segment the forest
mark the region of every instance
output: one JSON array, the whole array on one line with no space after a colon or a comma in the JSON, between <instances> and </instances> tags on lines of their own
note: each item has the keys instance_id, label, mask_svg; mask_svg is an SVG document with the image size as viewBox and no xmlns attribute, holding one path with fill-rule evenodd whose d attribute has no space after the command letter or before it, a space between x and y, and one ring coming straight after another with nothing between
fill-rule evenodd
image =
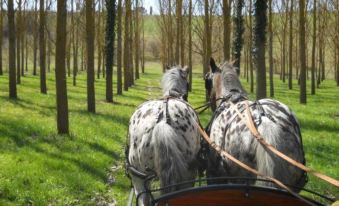
<instances>
[{"instance_id":1,"label":"forest","mask_svg":"<svg viewBox=\"0 0 339 206\"><path fill-rule=\"evenodd\" d=\"M339 73L339 1L332 0L159 0L0 0L0 191L0 205L125 205L132 185L125 172L125 151L130 117L143 102L163 97L160 82L162 75L172 66L188 66L189 102L194 109L208 102L210 97L205 87L204 79L209 73L211 56L221 66L226 60L237 67L241 83L251 100L270 98L284 103L292 109L299 121L307 165L334 178L339 179ZM319 192L335 199L339 199L339 189L310 175L306 188ZM209 109L198 115L202 125L206 126L212 115L213 111Z\"/></svg>"}]
</instances>

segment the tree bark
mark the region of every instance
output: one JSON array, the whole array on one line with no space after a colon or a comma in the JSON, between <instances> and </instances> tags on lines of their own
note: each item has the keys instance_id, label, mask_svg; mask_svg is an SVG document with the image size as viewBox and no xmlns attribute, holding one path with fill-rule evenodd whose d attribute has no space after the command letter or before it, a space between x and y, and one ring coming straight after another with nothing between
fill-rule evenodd
<instances>
[{"instance_id":1,"label":"tree bark","mask_svg":"<svg viewBox=\"0 0 339 206\"><path fill-rule=\"evenodd\" d=\"M240 68L241 52L243 43L243 39L242 37L244 30L243 21L242 10L244 3L244 1L242 0L237 0L236 4L236 8L235 12L236 12L234 20L234 27L235 25L234 34L233 50L234 62L235 60L234 65L236 67L238 67L237 73L240 74Z\"/></svg>"},{"instance_id":2,"label":"tree bark","mask_svg":"<svg viewBox=\"0 0 339 206\"><path fill-rule=\"evenodd\" d=\"M16 81L17 79L17 84L21 84L21 51L20 53L21 43L21 8L22 0L19 0L17 3L18 10L17 13L17 25L16 30L17 28L16 37L16 58L17 63L16 64L17 70L16 74L17 76Z\"/></svg>"},{"instance_id":3,"label":"tree bark","mask_svg":"<svg viewBox=\"0 0 339 206\"><path fill-rule=\"evenodd\" d=\"M135 0L136 4L135 15L135 38L135 57L135 79L139 79L140 77L139 73L139 69L140 51L140 38L139 31L140 33L139 18L139 1L137 0Z\"/></svg>"},{"instance_id":4,"label":"tree bark","mask_svg":"<svg viewBox=\"0 0 339 206\"><path fill-rule=\"evenodd\" d=\"M305 0L300 0L299 3L299 10L300 8L299 17L299 34L300 54L300 103L302 104L306 104L307 100L306 91L306 68L305 49Z\"/></svg>"},{"instance_id":5,"label":"tree bark","mask_svg":"<svg viewBox=\"0 0 339 206\"><path fill-rule=\"evenodd\" d=\"M115 0L106 0L107 15L106 20L106 32L105 41L106 69L106 101L109 102L113 102L113 96L112 79L113 69L114 51L115 31Z\"/></svg>"},{"instance_id":6,"label":"tree bark","mask_svg":"<svg viewBox=\"0 0 339 206\"><path fill-rule=\"evenodd\" d=\"M250 75L250 92L253 93L254 91L254 74L253 61L251 53L250 55L251 57L249 59ZM252 0L250 0L250 4L249 8L250 12L249 17L250 38L250 49L252 52L253 44L253 34L252 17Z\"/></svg>"},{"instance_id":7,"label":"tree bark","mask_svg":"<svg viewBox=\"0 0 339 206\"><path fill-rule=\"evenodd\" d=\"M255 14L254 42L255 52L254 54L256 66L257 76L257 80L256 97L258 100L264 98L266 98L266 76L265 53L266 29L267 19L266 15L267 5L267 1L265 0L256 0L254 4Z\"/></svg>"},{"instance_id":8,"label":"tree bark","mask_svg":"<svg viewBox=\"0 0 339 206\"><path fill-rule=\"evenodd\" d=\"M289 65L288 80L288 85L289 89L292 89L293 85L291 84L293 83L292 81L293 77L292 68L293 65L292 64L293 57L292 53L293 41L293 29L292 31L293 23L293 0L290 0L289 20L289 60L288 67Z\"/></svg>"},{"instance_id":9,"label":"tree bark","mask_svg":"<svg viewBox=\"0 0 339 206\"><path fill-rule=\"evenodd\" d=\"M314 0L313 3L313 28L312 45L312 61L311 65L312 69L311 74L311 94L314 95L316 91L315 82L315 70L316 72L315 63L315 55L316 37L316 4L316 0Z\"/></svg>"},{"instance_id":10,"label":"tree bark","mask_svg":"<svg viewBox=\"0 0 339 206\"><path fill-rule=\"evenodd\" d=\"M17 97L16 78L16 55L15 51L16 45L16 34L15 25L14 21L15 21L14 11L13 0L8 0L8 13L7 11L8 18L8 22L9 42L9 97L12 98L16 99Z\"/></svg>"},{"instance_id":11,"label":"tree bark","mask_svg":"<svg viewBox=\"0 0 339 206\"><path fill-rule=\"evenodd\" d=\"M3 56L2 52L3 38L3 0L1 0L0 3L0 7L1 11L0 16L0 75L3 75L3 61L2 63Z\"/></svg>"},{"instance_id":12,"label":"tree bark","mask_svg":"<svg viewBox=\"0 0 339 206\"><path fill-rule=\"evenodd\" d=\"M192 78L193 74L192 55L192 0L189 0L189 16L188 25L189 29L188 40L188 46L189 46L188 50L189 54L188 53L189 63L189 91L192 91Z\"/></svg>"},{"instance_id":13,"label":"tree bark","mask_svg":"<svg viewBox=\"0 0 339 206\"><path fill-rule=\"evenodd\" d=\"M273 71L273 31L272 26L273 22L272 7L272 0L269 0L269 74L270 92L270 97L274 97L274 88Z\"/></svg>"},{"instance_id":14,"label":"tree bark","mask_svg":"<svg viewBox=\"0 0 339 206\"><path fill-rule=\"evenodd\" d=\"M45 14L44 1L46 0L40 0L40 18L39 37L40 57L40 89L41 93L46 94L47 94L46 77L46 48L45 43L46 45L45 36Z\"/></svg>"},{"instance_id":15,"label":"tree bark","mask_svg":"<svg viewBox=\"0 0 339 206\"><path fill-rule=\"evenodd\" d=\"M67 87L65 65L66 41L67 36L66 35L67 14L66 5L66 0L58 0L57 5L57 18L56 41L56 48L55 65L56 93L57 115L57 122L58 134L68 134L69 132L68 108Z\"/></svg>"},{"instance_id":16,"label":"tree bark","mask_svg":"<svg viewBox=\"0 0 339 206\"><path fill-rule=\"evenodd\" d=\"M92 113L95 113L96 109L95 104L95 98L94 77L94 40L95 36L94 31L95 29L93 11L93 0L86 0L86 32L87 54L87 101L88 111Z\"/></svg>"},{"instance_id":17,"label":"tree bark","mask_svg":"<svg viewBox=\"0 0 339 206\"><path fill-rule=\"evenodd\" d=\"M229 1L231 0L223 0L223 28L224 30L223 35L223 39L224 43L223 45L224 61L229 60L230 60L230 30L231 32L230 25L230 17L231 19L230 12L230 8Z\"/></svg>"},{"instance_id":18,"label":"tree bark","mask_svg":"<svg viewBox=\"0 0 339 206\"><path fill-rule=\"evenodd\" d=\"M117 11L118 14L117 19L117 93L118 95L122 95L122 0L118 0L118 4Z\"/></svg>"},{"instance_id":19,"label":"tree bark","mask_svg":"<svg viewBox=\"0 0 339 206\"><path fill-rule=\"evenodd\" d=\"M130 79L129 62L130 61L128 52L129 48L129 41L128 41L130 33L129 18L129 16L130 0L126 0L125 3L126 12L125 16L124 25L124 50L123 48L124 54L124 90L127 91L128 91L129 83Z\"/></svg>"},{"instance_id":20,"label":"tree bark","mask_svg":"<svg viewBox=\"0 0 339 206\"><path fill-rule=\"evenodd\" d=\"M38 12L37 10L38 0L35 0L34 9L34 15L33 32L33 74L34 76L37 75L37 59L38 41Z\"/></svg>"}]
</instances>

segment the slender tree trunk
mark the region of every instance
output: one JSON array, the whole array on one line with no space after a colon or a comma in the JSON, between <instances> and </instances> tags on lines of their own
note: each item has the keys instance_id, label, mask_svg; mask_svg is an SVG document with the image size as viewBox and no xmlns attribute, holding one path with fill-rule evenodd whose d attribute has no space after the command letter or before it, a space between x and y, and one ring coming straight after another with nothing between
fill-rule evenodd
<instances>
[{"instance_id":1,"label":"slender tree trunk","mask_svg":"<svg viewBox=\"0 0 339 206\"><path fill-rule=\"evenodd\" d=\"M145 15L143 13L142 15L142 73L145 73L145 37L144 33L145 33L144 23L145 19Z\"/></svg>"},{"instance_id":2,"label":"slender tree trunk","mask_svg":"<svg viewBox=\"0 0 339 206\"><path fill-rule=\"evenodd\" d=\"M76 78L78 70L78 35L79 35L78 30L78 20L76 24L75 25L74 18L74 11L73 0L71 2L71 24L74 25L72 32L73 48L73 86L76 86Z\"/></svg>"},{"instance_id":3,"label":"slender tree trunk","mask_svg":"<svg viewBox=\"0 0 339 206\"><path fill-rule=\"evenodd\" d=\"M189 91L192 91L192 78L193 74L192 61L192 0L189 0L189 15L188 26L189 31L188 38L189 38L188 43L189 48L188 49L189 55L188 53L189 63Z\"/></svg>"},{"instance_id":4,"label":"slender tree trunk","mask_svg":"<svg viewBox=\"0 0 339 206\"><path fill-rule=\"evenodd\" d=\"M15 50L16 46L16 39L15 20L15 15L14 11L13 0L8 0L8 13L7 11L8 18L8 22L9 42L9 97L12 98L16 99L17 97L16 78L16 61L15 63L16 58L16 54Z\"/></svg>"},{"instance_id":5,"label":"slender tree trunk","mask_svg":"<svg viewBox=\"0 0 339 206\"><path fill-rule=\"evenodd\" d=\"M251 57L249 58L250 74L250 92L253 93L254 91L254 76L253 59L251 53L250 55ZM253 34L252 17L252 0L250 0L249 11L250 11L249 18L250 38L250 49L252 52L253 44Z\"/></svg>"},{"instance_id":6,"label":"slender tree trunk","mask_svg":"<svg viewBox=\"0 0 339 206\"><path fill-rule=\"evenodd\" d=\"M233 44L233 54L235 61L234 66L239 68L237 71L238 75L240 74L240 69L241 52L243 43L243 39L242 37L244 30L243 21L242 10L244 3L244 1L242 0L237 0L236 4L236 8L235 12L236 12L234 20L235 29L233 30L235 31L234 36L235 36Z\"/></svg>"},{"instance_id":7,"label":"slender tree trunk","mask_svg":"<svg viewBox=\"0 0 339 206\"><path fill-rule=\"evenodd\" d=\"M38 0L35 0L34 9L34 15L33 32L33 74L34 76L37 75L37 59L38 41L38 12L37 10Z\"/></svg>"},{"instance_id":8,"label":"slender tree trunk","mask_svg":"<svg viewBox=\"0 0 339 206\"><path fill-rule=\"evenodd\" d=\"M305 104L306 104L307 100L306 91L306 69L305 50L305 0L299 0L299 7L300 11L299 16L299 24L300 22L299 29L300 27L299 33L300 53L300 103Z\"/></svg>"},{"instance_id":9,"label":"slender tree trunk","mask_svg":"<svg viewBox=\"0 0 339 206\"><path fill-rule=\"evenodd\" d=\"M255 59L257 75L257 79L256 98L259 99L266 98L266 76L265 53L265 49L266 31L265 33L267 19L266 15L267 5L267 1L265 0L256 0L254 4L255 12L255 17L254 40L255 54Z\"/></svg>"},{"instance_id":10,"label":"slender tree trunk","mask_svg":"<svg viewBox=\"0 0 339 206\"><path fill-rule=\"evenodd\" d=\"M129 61L130 61L128 52L129 48L129 42L128 40L130 31L129 22L129 16L128 11L129 13L129 8L130 0L126 0L125 3L126 12L124 22L124 50L123 48L124 54L124 59L123 57L124 63L124 90L127 91L128 91L129 83L130 79L129 76L130 75L129 68Z\"/></svg>"},{"instance_id":11,"label":"slender tree trunk","mask_svg":"<svg viewBox=\"0 0 339 206\"><path fill-rule=\"evenodd\" d=\"M56 88L56 92L57 114L57 126L59 134L68 134L69 132L68 108L67 87L65 65L66 40L67 39L66 32L67 19L66 0L58 0L57 5L57 20L56 43L55 67Z\"/></svg>"},{"instance_id":12,"label":"slender tree trunk","mask_svg":"<svg viewBox=\"0 0 339 206\"><path fill-rule=\"evenodd\" d=\"M180 38L181 33L180 29L181 27L181 23L182 5L182 0L177 0L176 3L176 46L175 61L176 65L179 65L180 63L180 52L183 52L181 51L180 50L180 42L181 36Z\"/></svg>"},{"instance_id":13,"label":"slender tree trunk","mask_svg":"<svg viewBox=\"0 0 339 206\"><path fill-rule=\"evenodd\" d=\"M4 14L3 9L3 0L0 0L0 7L1 11L0 16L0 75L3 75L3 65L2 61L3 57L2 52L3 36L3 12Z\"/></svg>"},{"instance_id":14,"label":"slender tree trunk","mask_svg":"<svg viewBox=\"0 0 339 206\"><path fill-rule=\"evenodd\" d=\"M20 50L21 46L21 25L21 8L22 0L19 0L17 3L18 10L17 13L17 25L16 30L17 28L16 37L16 51L17 65L16 63L17 69L17 74L16 72L17 78L17 84L20 84L21 82L21 67L20 69L21 64L20 59L21 61L21 54Z\"/></svg>"},{"instance_id":15,"label":"slender tree trunk","mask_svg":"<svg viewBox=\"0 0 339 206\"><path fill-rule=\"evenodd\" d=\"M224 61L229 60L230 60L230 30L231 32L230 25L230 17L231 19L230 12L230 8L229 1L231 0L223 0L223 29L224 29L223 33L223 37L224 43L223 45Z\"/></svg>"},{"instance_id":16,"label":"slender tree trunk","mask_svg":"<svg viewBox=\"0 0 339 206\"><path fill-rule=\"evenodd\" d=\"M88 111L94 114L96 110L95 105L95 98L94 77L94 42L95 36L94 31L95 29L93 11L93 0L86 0L86 32L87 54L87 95Z\"/></svg>"},{"instance_id":17,"label":"slender tree trunk","mask_svg":"<svg viewBox=\"0 0 339 206\"><path fill-rule=\"evenodd\" d=\"M140 29L139 22L139 1L137 0L135 0L136 4L135 15L135 49L135 79L139 79L140 77L139 73L139 69L140 51L140 37L139 33Z\"/></svg>"},{"instance_id":18,"label":"slender tree trunk","mask_svg":"<svg viewBox=\"0 0 339 206\"><path fill-rule=\"evenodd\" d=\"M293 85L292 84L293 75L292 70L292 63L293 57L292 53L293 39L293 29L292 31L293 23L293 0L290 0L290 4L289 19L289 60L288 67L289 65L288 80L288 85L289 89L292 89Z\"/></svg>"},{"instance_id":19,"label":"slender tree trunk","mask_svg":"<svg viewBox=\"0 0 339 206\"><path fill-rule=\"evenodd\" d=\"M112 78L113 70L114 50L115 30L115 0L114 1L110 0L106 0L107 15L106 20L106 34L105 39L106 67L106 101L109 102L113 102L113 97Z\"/></svg>"},{"instance_id":20,"label":"slender tree trunk","mask_svg":"<svg viewBox=\"0 0 339 206\"><path fill-rule=\"evenodd\" d=\"M117 19L117 93L118 95L122 95L122 0L118 0L118 4L117 11L118 14Z\"/></svg>"},{"instance_id":21,"label":"slender tree trunk","mask_svg":"<svg viewBox=\"0 0 339 206\"><path fill-rule=\"evenodd\" d=\"M47 94L46 77L46 52L46 48L45 43L46 45L45 34L45 8L44 4L45 0L40 0L40 19L39 36L40 56L40 87L41 93L46 94Z\"/></svg>"},{"instance_id":22,"label":"slender tree trunk","mask_svg":"<svg viewBox=\"0 0 339 206\"><path fill-rule=\"evenodd\" d=\"M101 0L99 0L98 3L98 13L97 30L97 36L96 34L98 56L97 61L97 79L100 79L101 67L102 53L101 44L101 40L100 36L101 32ZM107 1L106 3L108 3ZM107 15L109 15L108 13Z\"/></svg>"},{"instance_id":23,"label":"slender tree trunk","mask_svg":"<svg viewBox=\"0 0 339 206\"><path fill-rule=\"evenodd\" d=\"M272 7L272 0L269 0L269 74L270 92L270 97L274 97L274 89L273 72L273 31L272 26L273 22Z\"/></svg>"},{"instance_id":24,"label":"slender tree trunk","mask_svg":"<svg viewBox=\"0 0 339 206\"><path fill-rule=\"evenodd\" d=\"M128 42L129 40L128 47L129 62L129 66L130 78L129 86L135 85L134 84L134 79L135 75L134 72L133 55L133 33L134 35L133 21L132 14L133 16L132 5L132 0L130 2L130 3L128 15L129 15L129 22L130 32L128 36Z\"/></svg>"},{"instance_id":25,"label":"slender tree trunk","mask_svg":"<svg viewBox=\"0 0 339 206\"><path fill-rule=\"evenodd\" d=\"M313 28L312 45L312 63L311 68L312 66L311 77L311 94L314 95L316 91L315 82L315 70L316 72L315 63L315 55L316 37L316 0L314 0L313 3Z\"/></svg>"}]
</instances>

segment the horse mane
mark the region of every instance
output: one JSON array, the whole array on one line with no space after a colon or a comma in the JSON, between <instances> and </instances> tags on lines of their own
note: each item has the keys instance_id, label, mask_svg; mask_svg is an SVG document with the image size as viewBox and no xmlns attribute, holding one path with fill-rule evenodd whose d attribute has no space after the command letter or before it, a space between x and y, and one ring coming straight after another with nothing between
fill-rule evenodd
<instances>
[{"instance_id":1,"label":"horse mane","mask_svg":"<svg viewBox=\"0 0 339 206\"><path fill-rule=\"evenodd\" d=\"M162 88L163 92L163 96L167 96L170 95L170 92L173 91L180 94L186 94L187 92L187 82L185 81L187 74L182 70L180 66L175 66L170 69L166 71L166 72L163 76L161 83Z\"/></svg>"},{"instance_id":2,"label":"horse mane","mask_svg":"<svg viewBox=\"0 0 339 206\"><path fill-rule=\"evenodd\" d=\"M222 74L221 72L222 78L222 83L223 89L222 87L223 93L224 95L228 95L228 94L236 92L246 96L246 93L242 86L237 73L236 71L230 63L226 62L221 66Z\"/></svg>"}]
</instances>

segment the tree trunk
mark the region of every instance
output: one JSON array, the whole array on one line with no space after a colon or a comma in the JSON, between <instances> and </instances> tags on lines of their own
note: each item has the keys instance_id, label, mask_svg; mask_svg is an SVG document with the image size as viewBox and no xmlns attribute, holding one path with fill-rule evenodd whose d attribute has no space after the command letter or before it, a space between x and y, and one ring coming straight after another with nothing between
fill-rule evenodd
<instances>
[{"instance_id":1,"label":"tree trunk","mask_svg":"<svg viewBox=\"0 0 339 206\"><path fill-rule=\"evenodd\" d=\"M223 45L224 61L229 61L230 59L230 30L231 32L230 25L230 17L231 19L230 12L230 8L229 1L231 0L223 0L223 30L224 28L223 35L223 39L224 43Z\"/></svg>"},{"instance_id":2,"label":"tree trunk","mask_svg":"<svg viewBox=\"0 0 339 206\"><path fill-rule=\"evenodd\" d=\"M39 37L40 57L40 87L41 93L46 94L47 94L46 77L46 53L46 48L45 43L46 45L45 34L45 11L44 4L45 0L40 0L40 18Z\"/></svg>"},{"instance_id":3,"label":"tree trunk","mask_svg":"<svg viewBox=\"0 0 339 206\"><path fill-rule=\"evenodd\" d=\"M253 62L253 58L251 54L251 51L249 61L250 71L250 92L253 93L254 91L254 73ZM250 0L249 10L250 12L249 17L250 39L250 52L251 50L252 51L253 45L253 34L252 17L252 0Z\"/></svg>"},{"instance_id":4,"label":"tree trunk","mask_svg":"<svg viewBox=\"0 0 339 206\"><path fill-rule=\"evenodd\" d=\"M98 3L98 13L97 30L96 40L97 44L97 55L98 53L97 62L97 79L100 79L101 67L102 53L101 44L101 40L100 36L101 32L101 0L99 0ZM109 13L106 14L109 15Z\"/></svg>"},{"instance_id":5,"label":"tree trunk","mask_svg":"<svg viewBox=\"0 0 339 206\"><path fill-rule=\"evenodd\" d=\"M122 95L122 55L122 0L118 0L118 4L117 13L118 13L117 20L117 93L118 95Z\"/></svg>"},{"instance_id":6,"label":"tree trunk","mask_svg":"<svg viewBox=\"0 0 339 206\"><path fill-rule=\"evenodd\" d=\"M266 32L265 32L267 21L266 13L267 7L267 1L265 0L256 0L254 4L255 14L254 40L255 54L254 52L256 66L257 76L256 80L257 78L256 98L259 99L266 98L266 76L265 53L265 48Z\"/></svg>"},{"instance_id":7,"label":"tree trunk","mask_svg":"<svg viewBox=\"0 0 339 206\"><path fill-rule=\"evenodd\" d=\"M112 79L113 69L114 51L115 31L115 0L114 1L110 0L106 0L107 15L106 20L106 28L105 45L106 65L106 101L109 102L113 102L113 96Z\"/></svg>"},{"instance_id":8,"label":"tree trunk","mask_svg":"<svg viewBox=\"0 0 339 206\"><path fill-rule=\"evenodd\" d=\"M57 19L56 42L55 69L56 89L57 111L57 122L58 134L68 134L69 132L68 108L67 87L65 65L66 40L66 29L67 19L66 0L58 0L57 5Z\"/></svg>"},{"instance_id":9,"label":"tree trunk","mask_svg":"<svg viewBox=\"0 0 339 206\"><path fill-rule=\"evenodd\" d=\"M37 10L38 0L35 0L34 9L34 15L33 32L33 74L34 76L37 75L37 58L38 40L38 12Z\"/></svg>"},{"instance_id":10,"label":"tree trunk","mask_svg":"<svg viewBox=\"0 0 339 206\"><path fill-rule=\"evenodd\" d=\"M145 16L146 15L142 14L142 63L141 61L142 67L142 73L145 73L145 35L144 37L145 30L144 26Z\"/></svg>"},{"instance_id":11,"label":"tree trunk","mask_svg":"<svg viewBox=\"0 0 339 206\"><path fill-rule=\"evenodd\" d=\"M316 88L315 85L315 70L316 72L315 63L315 58L316 35L316 0L314 0L313 3L313 28L312 45L312 63L311 68L312 66L311 77L311 94L314 95L315 93Z\"/></svg>"},{"instance_id":12,"label":"tree trunk","mask_svg":"<svg viewBox=\"0 0 339 206\"><path fill-rule=\"evenodd\" d=\"M189 31L188 38L189 38L188 43L189 48L188 49L189 55L188 53L189 63L189 91L192 91L192 78L193 74L192 61L192 0L189 0L189 15L188 26Z\"/></svg>"},{"instance_id":13,"label":"tree trunk","mask_svg":"<svg viewBox=\"0 0 339 206\"><path fill-rule=\"evenodd\" d=\"M269 74L270 92L270 97L274 97L274 89L273 72L273 31L272 26L273 22L272 7L272 0L269 0Z\"/></svg>"},{"instance_id":14,"label":"tree trunk","mask_svg":"<svg viewBox=\"0 0 339 206\"><path fill-rule=\"evenodd\" d=\"M140 37L139 33L140 29L139 22L139 1L137 0L135 0L136 4L135 15L135 38L134 36L135 40L135 79L139 79L140 77L139 73L139 69L140 51Z\"/></svg>"},{"instance_id":15,"label":"tree trunk","mask_svg":"<svg viewBox=\"0 0 339 206\"><path fill-rule=\"evenodd\" d=\"M87 95L88 111L94 114L96 110L95 105L95 97L94 78L94 40L95 36L94 31L95 27L94 23L93 8L93 0L86 0L86 28L87 58Z\"/></svg>"},{"instance_id":16,"label":"tree trunk","mask_svg":"<svg viewBox=\"0 0 339 206\"><path fill-rule=\"evenodd\" d=\"M71 24L74 25L73 28L72 32L73 50L73 86L76 86L76 78L78 70L78 35L79 35L78 28L78 20L76 24L75 25L74 18L74 11L73 0L71 2Z\"/></svg>"},{"instance_id":17,"label":"tree trunk","mask_svg":"<svg viewBox=\"0 0 339 206\"><path fill-rule=\"evenodd\" d=\"M181 36L180 38L181 33L180 30L181 26L181 22L182 6L182 0L177 0L176 3L176 45L175 60L175 64L178 65L180 64L180 58L179 60L180 54L181 51L180 50L180 42Z\"/></svg>"},{"instance_id":18,"label":"tree trunk","mask_svg":"<svg viewBox=\"0 0 339 206\"><path fill-rule=\"evenodd\" d=\"M234 20L235 29L234 30L234 34L233 51L234 61L235 59L234 66L237 67L238 67L237 73L240 74L240 68L241 52L243 43L243 39L242 37L244 30L243 21L242 10L244 3L244 1L242 0L237 0L236 4L236 8L235 12L236 12Z\"/></svg>"},{"instance_id":19,"label":"tree trunk","mask_svg":"<svg viewBox=\"0 0 339 206\"><path fill-rule=\"evenodd\" d=\"M293 0L291 0L290 4L289 17L289 60L288 67L289 65L288 80L288 85L289 89L292 89L293 85L292 84L293 73L292 72L292 61L293 55L292 55L293 37L293 29L292 31L293 24L292 26L293 20Z\"/></svg>"},{"instance_id":20,"label":"tree trunk","mask_svg":"<svg viewBox=\"0 0 339 206\"><path fill-rule=\"evenodd\" d=\"M8 22L9 42L9 97L12 98L16 99L17 98L16 79L16 54L15 50L16 46L16 34L15 25L14 20L15 22L14 11L13 0L8 0L8 13L7 11L8 18Z\"/></svg>"},{"instance_id":21,"label":"tree trunk","mask_svg":"<svg viewBox=\"0 0 339 206\"><path fill-rule=\"evenodd\" d=\"M3 36L3 12L4 14L3 9L3 0L1 0L0 3L0 9L1 9L0 13L1 11L0 16L0 75L3 75L3 66L2 61L3 57L2 52Z\"/></svg>"},{"instance_id":22,"label":"tree trunk","mask_svg":"<svg viewBox=\"0 0 339 206\"><path fill-rule=\"evenodd\" d=\"M124 50L123 48L124 54L124 59L123 57L124 63L124 90L127 91L128 91L129 84L130 78L129 79L130 74L129 69L129 61L130 61L128 52L129 48L129 42L128 40L130 31L129 22L129 10L130 0L126 0L125 3L126 12L125 16L124 27Z\"/></svg>"},{"instance_id":23,"label":"tree trunk","mask_svg":"<svg viewBox=\"0 0 339 206\"><path fill-rule=\"evenodd\" d=\"M20 69L21 64L20 59L21 61L21 51L20 53L21 43L21 8L22 0L19 0L17 3L18 10L17 13L17 25L16 30L17 28L16 37L16 51L17 65L16 63L17 70L17 74L16 72L17 78L17 84L20 84L21 82L21 67Z\"/></svg>"},{"instance_id":24,"label":"tree trunk","mask_svg":"<svg viewBox=\"0 0 339 206\"><path fill-rule=\"evenodd\" d=\"M299 7L300 11L299 16L299 24L300 22L299 29L299 34L300 52L300 103L305 104L306 104L307 100L306 91L306 70L305 51L305 0L300 0L299 3Z\"/></svg>"}]
</instances>

